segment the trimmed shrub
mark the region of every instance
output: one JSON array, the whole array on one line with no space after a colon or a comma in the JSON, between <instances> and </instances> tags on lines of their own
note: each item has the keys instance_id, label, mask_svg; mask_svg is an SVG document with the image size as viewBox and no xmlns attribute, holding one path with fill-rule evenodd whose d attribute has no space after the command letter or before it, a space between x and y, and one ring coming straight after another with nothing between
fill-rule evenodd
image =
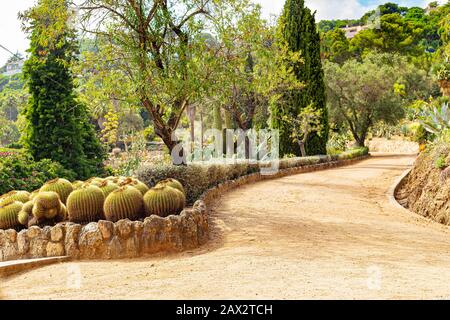
<instances>
[{"instance_id":1,"label":"trimmed shrub","mask_svg":"<svg viewBox=\"0 0 450 320\"><path fill-rule=\"evenodd\" d=\"M186 192L186 197L189 204L193 204L207 190L214 187L223 182L236 179L243 176L259 172L261 167L266 167L270 166L270 162L260 163L250 163L244 161L234 164L190 164L186 166L162 165L151 166L147 165L138 169L137 176L139 180L152 187L162 180L170 178L178 180L183 185ZM357 148L342 153L338 156L315 156L298 158L282 159L279 163L279 169L284 169L293 168L339 160L353 159L368 154L368 148Z\"/></svg>"},{"instance_id":2,"label":"trimmed shrub","mask_svg":"<svg viewBox=\"0 0 450 320\"><path fill-rule=\"evenodd\" d=\"M0 185L0 194L4 194L12 190L25 190L30 192L39 188L47 181L57 178L64 178L70 180L74 180L75 176L74 172L66 169L60 164L47 159L42 160L38 162L34 161L31 157L23 154L12 154L6 157L0 158L0 181L2 182Z\"/></svg>"}]
</instances>

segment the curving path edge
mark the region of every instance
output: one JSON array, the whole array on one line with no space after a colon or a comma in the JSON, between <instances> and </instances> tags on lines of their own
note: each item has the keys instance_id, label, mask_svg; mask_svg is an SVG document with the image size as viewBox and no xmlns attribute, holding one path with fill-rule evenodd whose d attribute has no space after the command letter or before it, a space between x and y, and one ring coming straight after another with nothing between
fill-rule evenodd
<instances>
[{"instance_id":1,"label":"curving path edge","mask_svg":"<svg viewBox=\"0 0 450 320\"><path fill-rule=\"evenodd\" d=\"M67 299L71 298L92 299L335 299L408 299L450 298L450 287L446 276L450 271L450 233L448 228L422 219L389 201L387 193L396 178L412 165L415 155L384 155L380 154L350 166L289 176L245 186L225 194L217 202L211 213L211 241L204 247L184 253L123 261L105 261L73 262L49 266L0 281L0 292L5 298L34 299Z\"/></svg>"}]
</instances>

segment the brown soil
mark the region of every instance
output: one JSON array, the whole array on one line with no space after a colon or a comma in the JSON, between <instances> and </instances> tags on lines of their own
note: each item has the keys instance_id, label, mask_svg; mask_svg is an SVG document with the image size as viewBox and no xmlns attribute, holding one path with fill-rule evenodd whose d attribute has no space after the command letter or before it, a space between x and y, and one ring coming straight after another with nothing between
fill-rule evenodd
<instances>
[{"instance_id":1,"label":"brown soil","mask_svg":"<svg viewBox=\"0 0 450 320\"><path fill-rule=\"evenodd\" d=\"M404 181L401 187L395 196L404 207L418 214L443 224L450 225L450 169L443 170L436 167L436 160L442 155L447 156L450 150L446 144L436 144L432 148L421 154L414 164L414 168ZM448 156L445 162L450 163L450 156Z\"/></svg>"},{"instance_id":2,"label":"brown soil","mask_svg":"<svg viewBox=\"0 0 450 320\"><path fill-rule=\"evenodd\" d=\"M124 261L117 261L68 263L46 267L4 280L1 285L6 298L35 299L230 299L405 299L450 298L450 288L447 277L450 272L450 252L449 229L441 225L428 221L389 202L386 192L397 177L412 164L414 156L383 156L379 155L352 166L292 176L247 186L224 195L212 216L213 230L209 244L192 252Z\"/></svg>"}]
</instances>

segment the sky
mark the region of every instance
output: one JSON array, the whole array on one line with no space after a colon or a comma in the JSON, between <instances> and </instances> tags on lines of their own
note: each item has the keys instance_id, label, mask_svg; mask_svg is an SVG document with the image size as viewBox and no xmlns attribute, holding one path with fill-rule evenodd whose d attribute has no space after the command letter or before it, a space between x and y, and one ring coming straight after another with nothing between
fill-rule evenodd
<instances>
[{"instance_id":1,"label":"sky","mask_svg":"<svg viewBox=\"0 0 450 320\"><path fill-rule=\"evenodd\" d=\"M410 7L415 6L426 7L431 0L305 0L307 6L317 11L316 16L318 20L341 19L346 19L359 18L369 10L374 8L380 4L387 2L393 2ZM17 18L18 13L28 8L34 4L36 0L12 0L7 1L3 0L0 9L0 45L5 47L14 53L18 51L24 54L28 47L28 41L26 36L21 29L21 23ZM272 15L279 15L282 9L285 0L251 0L257 3L261 4L264 16L269 17ZM0 47L0 66L4 65L11 54Z\"/></svg>"}]
</instances>

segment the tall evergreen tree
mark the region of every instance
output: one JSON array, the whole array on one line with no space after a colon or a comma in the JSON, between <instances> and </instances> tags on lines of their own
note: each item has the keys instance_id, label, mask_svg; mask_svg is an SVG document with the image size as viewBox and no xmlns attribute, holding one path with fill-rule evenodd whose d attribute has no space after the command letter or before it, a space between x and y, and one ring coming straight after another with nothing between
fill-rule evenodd
<instances>
[{"instance_id":1,"label":"tall evergreen tree","mask_svg":"<svg viewBox=\"0 0 450 320\"><path fill-rule=\"evenodd\" d=\"M85 105L78 103L74 88L73 76L69 67L76 57L77 47L75 31L69 26L70 13L66 1L56 0L39 0L38 4L22 15L22 19L28 24L24 28L31 33L30 56L24 66L24 75L28 85L30 96L28 105L24 111L26 122L26 128L21 139L25 147L36 160L51 159L76 172L80 179L101 173L103 169L104 151L89 120L89 114Z\"/></svg>"},{"instance_id":2,"label":"tall evergreen tree","mask_svg":"<svg viewBox=\"0 0 450 320\"><path fill-rule=\"evenodd\" d=\"M300 89L292 90L286 92L285 97L280 104L273 106L271 111L272 121L272 127L280 130L280 155L292 154L301 155L299 145L292 141L291 135L292 129L289 124L282 120L284 116L295 117L299 114L301 110L311 105L317 110L322 110L322 116L323 130L319 133L312 133L305 146L307 154L325 154L329 128L326 104L324 77L321 61L320 52L320 36L315 24L315 15L304 4L304 0L286 0L283 12L279 22L281 41L285 43L291 52L300 52L303 59L303 61L293 65L294 72L298 80L303 83L304 87Z\"/></svg>"}]
</instances>

